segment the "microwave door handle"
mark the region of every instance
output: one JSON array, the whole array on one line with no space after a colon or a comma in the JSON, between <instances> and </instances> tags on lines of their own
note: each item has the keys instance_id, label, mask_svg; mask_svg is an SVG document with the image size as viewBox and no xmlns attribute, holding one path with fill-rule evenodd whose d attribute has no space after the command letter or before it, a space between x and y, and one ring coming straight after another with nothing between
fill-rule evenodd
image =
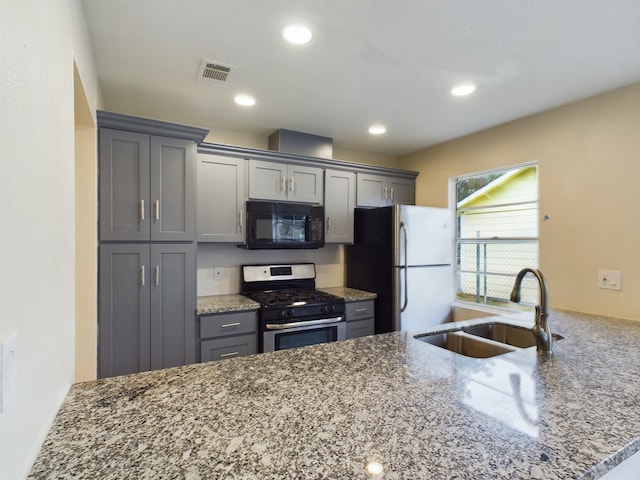
<instances>
[{"instance_id":1,"label":"microwave door handle","mask_svg":"<svg viewBox=\"0 0 640 480\"><path fill-rule=\"evenodd\" d=\"M408 242L407 237L407 231L404 222L400 222L400 235L404 240L403 244L404 250L404 263L403 268L404 272L404 299L403 304L400 310L402 313L406 310L408 303L408 269L407 246Z\"/></svg>"}]
</instances>

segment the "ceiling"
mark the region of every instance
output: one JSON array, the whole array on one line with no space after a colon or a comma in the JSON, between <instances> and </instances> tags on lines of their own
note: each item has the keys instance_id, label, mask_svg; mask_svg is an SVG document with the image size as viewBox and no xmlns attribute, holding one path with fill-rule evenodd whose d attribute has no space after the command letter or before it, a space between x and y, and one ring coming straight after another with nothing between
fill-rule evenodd
<instances>
[{"instance_id":1,"label":"ceiling","mask_svg":"<svg viewBox=\"0 0 640 480\"><path fill-rule=\"evenodd\" d=\"M281 128L334 138L334 146L394 156L400 156L457 137L619 87L640 81L640 0L406 0L398 1L368 0L81 0L94 52L105 110L195 125L200 127L267 135ZM279 33L290 22L303 22L311 27L314 37L305 47L286 44ZM226 81L204 81L197 78L203 58L233 67ZM449 92L453 85L470 80L478 86L474 95L453 98ZM236 93L250 93L258 99L254 107L238 107L232 99ZM385 124L388 132L375 138L366 131L371 123Z\"/></svg>"}]
</instances>

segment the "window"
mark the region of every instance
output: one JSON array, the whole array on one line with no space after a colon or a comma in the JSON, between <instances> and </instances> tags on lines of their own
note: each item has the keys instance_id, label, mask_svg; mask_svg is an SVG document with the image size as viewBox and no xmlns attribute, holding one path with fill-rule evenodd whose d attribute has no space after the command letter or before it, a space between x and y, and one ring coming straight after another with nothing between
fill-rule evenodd
<instances>
[{"instance_id":1,"label":"window","mask_svg":"<svg viewBox=\"0 0 640 480\"><path fill-rule=\"evenodd\" d=\"M478 303L507 307L515 276L523 267L538 267L538 197L537 164L526 164L500 170L462 176L455 179L457 222L456 247L457 257L456 279L458 299ZM531 279L524 282L522 288L522 305L535 304L537 300L536 283Z\"/></svg>"}]
</instances>

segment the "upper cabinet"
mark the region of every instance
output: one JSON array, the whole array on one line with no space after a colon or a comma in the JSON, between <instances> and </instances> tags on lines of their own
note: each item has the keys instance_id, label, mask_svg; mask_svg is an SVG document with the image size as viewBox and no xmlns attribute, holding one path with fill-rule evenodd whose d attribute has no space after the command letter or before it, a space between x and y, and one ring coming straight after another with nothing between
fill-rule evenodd
<instances>
[{"instance_id":1,"label":"upper cabinet","mask_svg":"<svg viewBox=\"0 0 640 480\"><path fill-rule=\"evenodd\" d=\"M245 159L198 153L198 193L197 197L198 223L198 230L197 241L202 242L237 242L242 243L244 239L244 221L246 200L245 177Z\"/></svg>"},{"instance_id":2,"label":"upper cabinet","mask_svg":"<svg viewBox=\"0 0 640 480\"><path fill-rule=\"evenodd\" d=\"M249 198L253 199L283 201L322 204L323 198L323 169L315 167L258 160L251 159L249 163Z\"/></svg>"},{"instance_id":3,"label":"upper cabinet","mask_svg":"<svg viewBox=\"0 0 640 480\"><path fill-rule=\"evenodd\" d=\"M353 172L325 169L325 243L344 243L348 244L353 243L354 237L354 212L356 197L356 174Z\"/></svg>"},{"instance_id":4,"label":"upper cabinet","mask_svg":"<svg viewBox=\"0 0 640 480\"><path fill-rule=\"evenodd\" d=\"M99 229L101 241L193 241L195 237L195 216L196 166L195 143L204 130L102 112L98 112L99 136ZM176 137L159 135L153 133L172 133L176 129ZM113 126L118 128L104 128Z\"/></svg>"},{"instance_id":5,"label":"upper cabinet","mask_svg":"<svg viewBox=\"0 0 640 480\"><path fill-rule=\"evenodd\" d=\"M397 204L415 204L415 180L411 178L398 177L357 172L357 206L370 207L376 207Z\"/></svg>"}]
</instances>

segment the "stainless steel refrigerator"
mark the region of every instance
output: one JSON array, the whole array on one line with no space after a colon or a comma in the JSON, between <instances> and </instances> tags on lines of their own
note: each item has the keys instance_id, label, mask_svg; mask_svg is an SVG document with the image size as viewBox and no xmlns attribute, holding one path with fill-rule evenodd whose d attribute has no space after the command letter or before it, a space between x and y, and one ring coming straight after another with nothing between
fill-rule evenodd
<instances>
[{"instance_id":1,"label":"stainless steel refrigerator","mask_svg":"<svg viewBox=\"0 0 640 480\"><path fill-rule=\"evenodd\" d=\"M425 327L449 321L454 296L454 239L453 218L449 210L441 208L401 205L369 209L356 208L354 219L354 244L346 247L346 286L378 293L375 305L375 333L382 333L397 330L420 333Z\"/></svg>"}]
</instances>

